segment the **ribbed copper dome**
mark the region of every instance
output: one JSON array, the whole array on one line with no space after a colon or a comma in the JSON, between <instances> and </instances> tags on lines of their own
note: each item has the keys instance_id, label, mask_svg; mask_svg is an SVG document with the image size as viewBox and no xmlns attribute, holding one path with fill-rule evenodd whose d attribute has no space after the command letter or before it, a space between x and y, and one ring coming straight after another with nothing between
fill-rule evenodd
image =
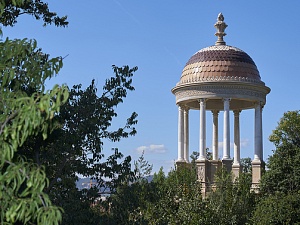
<instances>
[{"instance_id":1,"label":"ribbed copper dome","mask_svg":"<svg viewBox=\"0 0 300 225\"><path fill-rule=\"evenodd\" d=\"M246 53L238 48L226 45L215 45L202 49L194 54L188 61L185 66L183 70L181 78L179 83L192 83L196 82L217 81L234 81L257 82L261 82L259 72L254 62L250 56Z\"/></svg>"},{"instance_id":2,"label":"ribbed copper dome","mask_svg":"<svg viewBox=\"0 0 300 225\"><path fill-rule=\"evenodd\" d=\"M249 63L255 65L254 61L252 59L248 54L239 49L229 46L212 46L205 49L199 51L193 55L187 63L186 65L191 64L198 62L217 61L227 61L242 62Z\"/></svg>"},{"instance_id":3,"label":"ribbed copper dome","mask_svg":"<svg viewBox=\"0 0 300 225\"><path fill-rule=\"evenodd\" d=\"M195 53L187 62L182 72L180 80L172 90L172 92L176 97L176 104L189 109L200 109L199 101L205 99L205 104L206 110L213 110L220 111L224 110L224 99L230 99L230 111L239 110L250 109L254 107L258 104L266 104L266 95L271 91L261 79L259 72L252 58L245 52L238 48L227 45L223 38L226 34L224 29L228 26L224 21L224 16L220 13L214 26L218 30L215 34L218 38L214 45L209 47L204 48Z\"/></svg>"}]
</instances>

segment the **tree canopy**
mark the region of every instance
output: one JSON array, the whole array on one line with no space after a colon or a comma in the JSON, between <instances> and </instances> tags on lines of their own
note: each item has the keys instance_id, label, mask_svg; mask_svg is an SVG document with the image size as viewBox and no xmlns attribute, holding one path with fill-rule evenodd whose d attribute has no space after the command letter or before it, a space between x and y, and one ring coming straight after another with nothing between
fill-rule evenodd
<instances>
[{"instance_id":1,"label":"tree canopy","mask_svg":"<svg viewBox=\"0 0 300 225\"><path fill-rule=\"evenodd\" d=\"M300 111L287 111L280 120L276 128L271 135L269 139L274 144L276 148L273 155L269 157L267 165L268 169L262 179L261 186L261 190L262 192L271 194L277 192L281 192L286 193L300 191Z\"/></svg>"},{"instance_id":2,"label":"tree canopy","mask_svg":"<svg viewBox=\"0 0 300 225\"><path fill-rule=\"evenodd\" d=\"M62 66L62 57L51 58L48 54L43 53L41 49L37 47L37 43L35 40L19 39L12 40L8 38L0 41L0 127L0 200L1 204L0 211L0 216L1 224L14 224L19 222L23 224L33 223L38 224L57 224L62 220L61 209L53 205L44 190L48 185L48 181L43 167L33 163L25 158L17 154L18 148L22 146L27 139L40 133L42 139L46 139L48 134L57 126L53 119L68 98L68 87L55 85L51 90L45 91L45 80L50 78L57 74ZM43 18L45 24L55 23L55 25L60 26L67 25L66 17L59 18L56 14L49 11L48 5L40 1L19 0L11 1L2 0L0 3L0 23L5 26L12 26L17 22L17 18L23 14L33 15L36 19Z\"/></svg>"},{"instance_id":3,"label":"tree canopy","mask_svg":"<svg viewBox=\"0 0 300 225\"><path fill-rule=\"evenodd\" d=\"M39 49L35 41L23 40L11 40L7 39L0 43L0 112L0 148L1 152L0 163L0 199L1 203L0 214L2 224L12 224L17 221L21 221L26 224L29 221L41 224L47 224L46 220L50 220L52 224L57 224L61 219L61 212L59 208L52 206L51 201L45 193L44 189L48 184L45 172L42 167L36 165L22 157L17 157L16 153L19 147L21 147L27 139L40 133L43 139L47 138L49 132L55 128L56 124L52 122L53 117L58 113L61 105L67 101L68 97L68 87L56 85L51 91L44 91L44 83L46 79L55 75L62 66L62 61L60 57L56 58L50 58Z\"/></svg>"},{"instance_id":4,"label":"tree canopy","mask_svg":"<svg viewBox=\"0 0 300 225\"><path fill-rule=\"evenodd\" d=\"M299 197L300 185L300 135L300 110L296 111L287 111L280 120L277 127L272 133L269 138L276 148L272 156L270 156L267 165L267 170L263 176L260 184L261 198L256 207L253 218L253 224L300 224L299 214L300 196Z\"/></svg>"},{"instance_id":5,"label":"tree canopy","mask_svg":"<svg viewBox=\"0 0 300 225\"><path fill-rule=\"evenodd\" d=\"M49 185L45 190L50 196L53 203L62 207L65 211L63 219L65 224L81 224L78 222L87 219L88 214L83 210L78 210L79 206L86 207L86 203L82 204L82 199L86 198L86 191L77 190L75 183L78 179L79 175L91 178L96 181L95 187L103 192L114 192L119 184L130 179L134 173L131 170L131 157L128 156L123 159L123 154L117 149L113 149L112 155L105 157L103 150L103 141L106 139L115 142L136 134L136 130L134 126L137 122L137 115L134 111L125 122L124 126L114 130L109 130L114 118L118 115L115 109L118 104L122 103L128 92L135 89L131 84L133 74L138 67L130 68L128 66L120 67L113 66L114 76L106 81L100 96L93 80L86 89L82 89L81 85L75 85L69 91L69 100L60 108L60 112L53 119L59 126L49 134L47 140L42 141L42 135L31 138L20 147L18 153L29 158L39 165L46 165L46 174L49 180ZM94 194L85 200L91 204L101 193L91 191L89 194ZM76 215L76 217L70 215Z\"/></svg>"},{"instance_id":6,"label":"tree canopy","mask_svg":"<svg viewBox=\"0 0 300 225\"><path fill-rule=\"evenodd\" d=\"M57 15L57 13L50 11L47 3L43 1L37 0L0 0L0 23L4 26L14 26L17 22L18 17L25 14L33 16L37 20L43 19L44 25L45 26L49 24L53 24L56 26L62 26L64 27L68 25L67 16L63 16L61 17Z\"/></svg>"},{"instance_id":7,"label":"tree canopy","mask_svg":"<svg viewBox=\"0 0 300 225\"><path fill-rule=\"evenodd\" d=\"M108 188L111 192L115 191L118 184L132 176L130 156L123 158L123 154L114 148L112 156L104 158L103 149L103 139L107 139L113 142L136 134L135 126L137 114L133 112L122 127L111 131L110 128L113 118L118 116L115 109L118 104L122 103L128 92L134 90L132 83L132 77L137 68L121 67L113 66L114 76L106 80L103 90L99 97L94 81L84 91L80 85L76 85L72 88L56 86L50 91L45 91L45 80L55 76L62 66L62 57L52 59L38 48L35 40L7 40L1 43L1 57L0 66L2 77L1 84L1 125L0 136L2 141L0 187L1 191L1 217L2 223L12 223L18 221L42 224L57 224L61 219L61 208L53 207L52 203L65 209L64 223L71 224L75 221L79 224L93 214L90 205L99 194L97 190ZM43 19L44 25L53 24L57 26L68 26L67 16L61 17L50 10L47 3L37 0L16 0L14 1L0 1L0 23L4 26L14 26L20 16L25 14L33 16L37 20ZM97 187L90 190L77 190L76 183L79 174L90 177L97 181ZM84 218L74 216L79 211L86 214ZM45 217L49 219L46 223Z\"/></svg>"}]
</instances>

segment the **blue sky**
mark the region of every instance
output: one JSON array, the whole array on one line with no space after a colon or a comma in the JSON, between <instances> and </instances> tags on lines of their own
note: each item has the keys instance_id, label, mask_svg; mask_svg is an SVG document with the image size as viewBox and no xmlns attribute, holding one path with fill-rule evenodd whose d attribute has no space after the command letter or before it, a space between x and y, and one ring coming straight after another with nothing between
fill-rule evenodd
<instances>
[{"instance_id":1,"label":"blue sky","mask_svg":"<svg viewBox=\"0 0 300 225\"><path fill-rule=\"evenodd\" d=\"M280 1L262 0L240 1L197 0L192 1L166 0L143 1L139 0L106 0L75 1L67 0L65 1L49 1L50 9L62 15L68 15L70 25L66 28L59 28L52 26L43 27L41 21L36 21L29 16L23 16L14 28L3 28L4 37L17 38L35 38L42 49L53 56L67 56L64 61L64 67L58 76L48 83L49 89L56 83L66 83L70 86L81 83L86 88L94 77L100 90L105 79L112 75L111 65L139 66L134 78L135 91L130 93L122 105L117 108L119 116L114 123L115 128L122 126L125 119L135 110L138 114L137 136L115 143L105 143L106 154L111 147L117 147L126 155L131 155L134 160L140 156L141 150L145 149L145 158L154 165L154 172L163 166L165 171L169 171L177 157L177 107L171 90L179 80L184 65L193 54L202 48L213 45L216 41L214 24L219 12L223 12L227 25L225 41L229 45L237 47L248 53L256 63L263 81L271 88L271 92L267 97L267 103L263 111L264 158L271 154L274 147L267 139L285 111L300 109L300 71L299 54L300 50L299 37L300 39L299 18L300 0ZM254 109L241 112L241 157L253 157ZM199 111L191 111L190 116L190 153L198 150L199 124ZM211 115L207 112L207 147L211 148ZM222 141L222 111L219 117L219 140ZM231 140L233 140L233 115L231 115Z\"/></svg>"}]
</instances>

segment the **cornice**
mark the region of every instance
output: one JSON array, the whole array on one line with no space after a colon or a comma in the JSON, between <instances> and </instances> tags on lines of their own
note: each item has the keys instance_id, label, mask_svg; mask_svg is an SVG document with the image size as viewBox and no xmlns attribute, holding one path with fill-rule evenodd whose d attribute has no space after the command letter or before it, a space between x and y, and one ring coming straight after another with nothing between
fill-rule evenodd
<instances>
[{"instance_id":1,"label":"cornice","mask_svg":"<svg viewBox=\"0 0 300 225\"><path fill-rule=\"evenodd\" d=\"M171 90L176 97L176 103L183 101L204 98L221 98L228 97L230 98L254 100L265 102L266 96L270 91L270 88L260 85L260 86L248 84L232 83L225 84L227 83L217 84L212 82L208 84L196 85L192 86L188 85L184 86L176 87Z\"/></svg>"},{"instance_id":2,"label":"cornice","mask_svg":"<svg viewBox=\"0 0 300 225\"><path fill-rule=\"evenodd\" d=\"M173 94L175 94L180 91L195 90L201 90L213 92L217 90L222 91L224 91L225 94L228 88L229 90L235 89L239 90L243 89L249 89L258 91L262 92L266 94L270 93L271 89L269 87L265 86L263 82L259 83L243 82L238 82L229 81L225 82L219 82L221 83L215 82L211 82L195 83L181 84L177 85L171 90Z\"/></svg>"},{"instance_id":3,"label":"cornice","mask_svg":"<svg viewBox=\"0 0 300 225\"><path fill-rule=\"evenodd\" d=\"M176 86L178 86L184 84L196 84L206 82L244 82L258 84L262 85L266 84L262 81L256 79L252 79L247 77L229 76L217 76L213 77L193 77L188 79L182 80L179 82L178 82Z\"/></svg>"}]
</instances>

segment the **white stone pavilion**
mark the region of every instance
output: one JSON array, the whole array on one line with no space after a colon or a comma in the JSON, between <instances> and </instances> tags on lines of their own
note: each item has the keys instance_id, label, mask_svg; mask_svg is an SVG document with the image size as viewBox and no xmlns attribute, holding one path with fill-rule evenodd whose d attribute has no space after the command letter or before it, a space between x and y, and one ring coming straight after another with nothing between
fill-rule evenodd
<instances>
[{"instance_id":1,"label":"white stone pavilion","mask_svg":"<svg viewBox=\"0 0 300 225\"><path fill-rule=\"evenodd\" d=\"M240 127L239 123L240 113L244 110L254 110L253 122L254 126L254 149L252 165L252 182L254 187L258 186L264 166L263 157L262 116L262 110L266 102L266 95L271 91L261 79L259 72L252 58L246 53L238 48L227 45L223 39L227 25L224 21L224 16L220 12L215 27L218 31L215 34L218 38L215 45L201 49L190 58L183 69L180 80L172 90L172 92L176 97L176 103L178 106L178 154L177 165L185 164L189 163L189 110L199 110L200 125L199 126L200 133L199 140L199 157L196 163L198 171L198 179L202 181L204 192L214 181L214 176L217 169L224 166L236 176L241 172L240 157ZM206 124L211 124L213 128L212 160L206 159ZM223 154L222 159L219 159L218 150L219 115L222 110L223 117ZM229 119L229 115L232 111L234 115L233 127L234 125L234 154L232 159L230 153L230 127L232 124ZM207 113L212 113L214 120L208 123L206 116Z\"/></svg>"}]
</instances>

